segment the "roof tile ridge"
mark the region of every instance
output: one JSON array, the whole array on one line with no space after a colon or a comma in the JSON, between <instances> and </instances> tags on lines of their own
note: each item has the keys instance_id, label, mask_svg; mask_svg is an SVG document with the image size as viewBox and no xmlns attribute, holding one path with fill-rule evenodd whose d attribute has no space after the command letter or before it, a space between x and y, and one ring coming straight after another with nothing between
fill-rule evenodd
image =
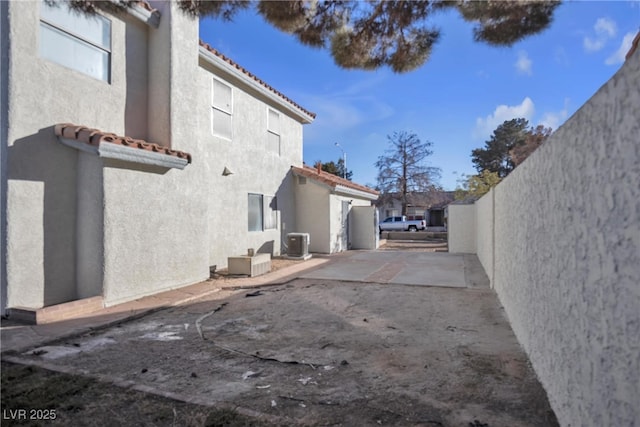
<instances>
[{"instance_id":1,"label":"roof tile ridge","mask_svg":"<svg viewBox=\"0 0 640 427\"><path fill-rule=\"evenodd\" d=\"M198 44L203 47L246 75L254 80L264 87L306 113L315 119L316 114L306 109L281 92L279 91L256 75L245 68L207 43L200 39Z\"/></svg>"}]
</instances>

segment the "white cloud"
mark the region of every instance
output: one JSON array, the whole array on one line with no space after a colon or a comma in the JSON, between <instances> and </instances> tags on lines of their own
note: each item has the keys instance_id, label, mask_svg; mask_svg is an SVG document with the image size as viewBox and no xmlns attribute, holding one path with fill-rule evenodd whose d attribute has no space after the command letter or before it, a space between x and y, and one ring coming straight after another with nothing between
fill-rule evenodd
<instances>
[{"instance_id":1,"label":"white cloud","mask_svg":"<svg viewBox=\"0 0 640 427\"><path fill-rule=\"evenodd\" d=\"M315 93L298 94L295 98L312 111L318 114L312 125L305 127L305 141L320 135L324 135L328 137L351 130L365 123L378 121L392 116L395 112L394 108L383 100L371 95L371 88L382 83L378 77L363 80L351 85L341 87L336 91L319 95Z\"/></svg>"},{"instance_id":2,"label":"white cloud","mask_svg":"<svg viewBox=\"0 0 640 427\"><path fill-rule=\"evenodd\" d=\"M614 37L617 33L617 25L611 18L599 18L594 25L595 37L585 36L583 40L583 46L586 52L595 52L600 50L604 47L608 40Z\"/></svg>"},{"instance_id":3,"label":"white cloud","mask_svg":"<svg viewBox=\"0 0 640 427\"><path fill-rule=\"evenodd\" d=\"M539 123L540 124L546 127L550 127L554 131L562 124L565 122L568 117L568 113L569 101L567 97L564 102L564 106L562 110L557 112L545 112L542 117Z\"/></svg>"},{"instance_id":4,"label":"white cloud","mask_svg":"<svg viewBox=\"0 0 640 427\"><path fill-rule=\"evenodd\" d=\"M596 22L594 28L597 34L603 34L611 38L615 36L617 31L617 27L615 21L608 18L599 18Z\"/></svg>"},{"instance_id":5,"label":"white cloud","mask_svg":"<svg viewBox=\"0 0 640 427\"><path fill-rule=\"evenodd\" d=\"M525 74L531 76L532 74L532 62L528 55L526 51L518 51L518 59L515 64L517 71L521 74Z\"/></svg>"},{"instance_id":6,"label":"white cloud","mask_svg":"<svg viewBox=\"0 0 640 427\"><path fill-rule=\"evenodd\" d=\"M629 32L624 36L620 46L613 54L606 59L605 64L610 65L614 65L624 63L626 55L630 49L634 38L636 33Z\"/></svg>"},{"instance_id":7,"label":"white cloud","mask_svg":"<svg viewBox=\"0 0 640 427\"><path fill-rule=\"evenodd\" d=\"M501 105L497 106L493 113L484 118L476 118L476 126L473 132L473 136L478 139L487 139L497 127L505 121L517 118L524 118L530 121L535 111L535 107L533 102L528 96L518 105L511 106L505 105Z\"/></svg>"}]
</instances>

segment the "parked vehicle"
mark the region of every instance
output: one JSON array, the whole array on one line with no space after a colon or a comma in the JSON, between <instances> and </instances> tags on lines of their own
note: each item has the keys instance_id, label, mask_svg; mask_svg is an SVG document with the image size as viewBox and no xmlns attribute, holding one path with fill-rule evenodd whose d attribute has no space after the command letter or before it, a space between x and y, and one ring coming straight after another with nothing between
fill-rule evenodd
<instances>
[{"instance_id":1,"label":"parked vehicle","mask_svg":"<svg viewBox=\"0 0 640 427\"><path fill-rule=\"evenodd\" d=\"M426 220L407 220L405 216L397 216L395 217L388 217L383 221L379 223L379 231L413 231L424 230L426 227Z\"/></svg>"}]
</instances>

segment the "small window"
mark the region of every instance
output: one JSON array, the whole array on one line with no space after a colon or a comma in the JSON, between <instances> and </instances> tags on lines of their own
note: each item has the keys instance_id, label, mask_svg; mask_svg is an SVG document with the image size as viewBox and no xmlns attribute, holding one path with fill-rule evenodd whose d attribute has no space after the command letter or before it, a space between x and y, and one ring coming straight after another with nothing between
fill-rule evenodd
<instances>
[{"instance_id":1,"label":"small window","mask_svg":"<svg viewBox=\"0 0 640 427\"><path fill-rule=\"evenodd\" d=\"M280 155L280 117L279 113L273 110L268 109L268 118L267 141L267 149Z\"/></svg>"},{"instance_id":2,"label":"small window","mask_svg":"<svg viewBox=\"0 0 640 427\"><path fill-rule=\"evenodd\" d=\"M232 140L232 113L233 107L232 88L218 80L213 79L212 88L212 99L211 103L212 107L211 112L212 134L229 140Z\"/></svg>"},{"instance_id":3,"label":"small window","mask_svg":"<svg viewBox=\"0 0 640 427\"><path fill-rule=\"evenodd\" d=\"M104 17L96 14L90 16L77 12L71 12L66 5L56 6L41 2L39 55L48 60L78 71L97 79L110 82L111 40L111 22Z\"/></svg>"},{"instance_id":4,"label":"small window","mask_svg":"<svg viewBox=\"0 0 640 427\"><path fill-rule=\"evenodd\" d=\"M262 195L258 194L251 194L251 192L248 196L248 231L263 231L263 199Z\"/></svg>"},{"instance_id":5,"label":"small window","mask_svg":"<svg viewBox=\"0 0 640 427\"><path fill-rule=\"evenodd\" d=\"M265 196L261 194L256 194L248 193L248 231L259 231L277 229L277 200L275 196Z\"/></svg>"}]
</instances>

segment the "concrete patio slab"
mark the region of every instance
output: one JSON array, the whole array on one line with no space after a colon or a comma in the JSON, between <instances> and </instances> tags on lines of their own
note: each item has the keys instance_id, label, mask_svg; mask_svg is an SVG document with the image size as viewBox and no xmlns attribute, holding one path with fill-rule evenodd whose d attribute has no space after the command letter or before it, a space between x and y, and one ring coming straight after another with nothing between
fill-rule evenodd
<instances>
[{"instance_id":1,"label":"concrete patio slab","mask_svg":"<svg viewBox=\"0 0 640 427\"><path fill-rule=\"evenodd\" d=\"M301 278L349 281L363 281L377 283L465 288L463 287L488 287L488 279L480 283L470 281L468 276L473 273L477 276L484 274L479 263L469 262L468 255L428 252L390 251L369 251L353 253L349 256L342 257L327 265L302 275Z\"/></svg>"}]
</instances>

